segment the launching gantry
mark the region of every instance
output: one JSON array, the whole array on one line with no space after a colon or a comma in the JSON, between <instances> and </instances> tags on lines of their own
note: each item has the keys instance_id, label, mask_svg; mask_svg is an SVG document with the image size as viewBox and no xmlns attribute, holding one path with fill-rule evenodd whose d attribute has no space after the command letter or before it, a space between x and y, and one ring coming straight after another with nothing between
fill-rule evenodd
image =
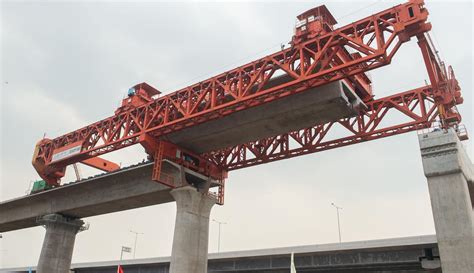
<instances>
[{"instance_id":1,"label":"launching gantry","mask_svg":"<svg viewBox=\"0 0 474 273\"><path fill-rule=\"evenodd\" d=\"M298 23L290 43L290 47L164 96L156 89L145 83L135 85L112 116L57 138L40 140L35 149L33 164L39 175L51 186L59 186L67 166L76 163L81 163L109 172L118 169L118 165L98 156L140 143L154 163L152 179L174 188L190 184L205 191L214 187L218 189L219 203L223 203L224 183L228 171L344 146L430 127L438 121L443 129L450 127L458 130L461 117L455 106L463 102L458 83L451 67L447 67L439 58L428 36L431 25L427 20L428 12L422 0L412 0L338 28L334 26L338 23L325 6L316 7L298 16ZM374 96L368 71L390 64L400 46L413 38L417 39L429 77L430 85L380 98ZM173 182L161 169L163 162L190 169L207 178ZM328 138L329 133L337 127L344 128L346 135L333 139ZM387 125L393 112L404 115L407 120Z\"/></svg>"}]
</instances>

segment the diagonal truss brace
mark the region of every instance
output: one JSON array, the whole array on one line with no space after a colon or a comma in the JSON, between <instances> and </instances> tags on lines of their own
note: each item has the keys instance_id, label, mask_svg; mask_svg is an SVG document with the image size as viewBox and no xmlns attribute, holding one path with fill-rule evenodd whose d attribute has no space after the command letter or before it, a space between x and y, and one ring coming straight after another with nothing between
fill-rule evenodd
<instances>
[{"instance_id":1,"label":"diagonal truss brace","mask_svg":"<svg viewBox=\"0 0 474 273\"><path fill-rule=\"evenodd\" d=\"M327 150L413 131L431 127L436 120L439 114L432 87L427 86L376 100L368 103L368 110L356 117L340 119L340 120L259 140L209 153L204 155L210 160L221 166L225 166L229 171L279 160Z\"/></svg>"}]
</instances>

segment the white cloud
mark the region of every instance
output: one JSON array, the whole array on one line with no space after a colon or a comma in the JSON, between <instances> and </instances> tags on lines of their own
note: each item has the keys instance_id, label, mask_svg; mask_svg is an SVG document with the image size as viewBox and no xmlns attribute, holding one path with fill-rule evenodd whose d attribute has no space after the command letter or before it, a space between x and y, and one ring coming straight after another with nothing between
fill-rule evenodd
<instances>
[{"instance_id":1,"label":"white cloud","mask_svg":"<svg viewBox=\"0 0 474 273\"><path fill-rule=\"evenodd\" d=\"M43 93L42 90L35 86L24 86L22 91L16 90L7 92L4 97L5 99L3 106L6 111L17 119L22 119L32 121L33 127L38 129L42 128L47 135L47 137L54 137L61 133L65 133L71 130L74 130L83 126L87 123L76 110L77 106L73 107L62 102L55 100L54 97L48 96Z\"/></svg>"}]
</instances>

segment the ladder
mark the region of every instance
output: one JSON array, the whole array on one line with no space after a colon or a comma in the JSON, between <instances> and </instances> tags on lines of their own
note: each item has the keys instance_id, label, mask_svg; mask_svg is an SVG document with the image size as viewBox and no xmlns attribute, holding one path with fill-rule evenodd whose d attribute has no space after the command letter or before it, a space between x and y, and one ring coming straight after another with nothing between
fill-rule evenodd
<instances>
[{"instance_id":1,"label":"ladder","mask_svg":"<svg viewBox=\"0 0 474 273\"><path fill-rule=\"evenodd\" d=\"M163 142L160 141L158 148L155 152L154 159L154 165L153 169L152 180L156 181L160 181L161 171L163 156L164 145Z\"/></svg>"}]
</instances>

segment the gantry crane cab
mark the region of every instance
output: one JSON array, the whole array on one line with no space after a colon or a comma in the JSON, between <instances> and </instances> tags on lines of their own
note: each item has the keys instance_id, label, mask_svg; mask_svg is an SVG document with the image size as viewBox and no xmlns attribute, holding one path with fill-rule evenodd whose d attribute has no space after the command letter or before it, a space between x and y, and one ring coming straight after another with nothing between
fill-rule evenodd
<instances>
[{"instance_id":1,"label":"gantry crane cab","mask_svg":"<svg viewBox=\"0 0 474 273\"><path fill-rule=\"evenodd\" d=\"M129 89L127 93L127 97L123 99L121 106L115 111L115 115L116 114L130 110L130 109L138 107L150 102L158 98L161 92L150 85L144 82L134 86Z\"/></svg>"},{"instance_id":2,"label":"gantry crane cab","mask_svg":"<svg viewBox=\"0 0 474 273\"><path fill-rule=\"evenodd\" d=\"M331 13L325 5L321 5L305 12L297 16L297 22L295 28L295 32L291 42L292 45L296 45L302 42L316 37L334 30L334 26L337 22Z\"/></svg>"}]
</instances>

